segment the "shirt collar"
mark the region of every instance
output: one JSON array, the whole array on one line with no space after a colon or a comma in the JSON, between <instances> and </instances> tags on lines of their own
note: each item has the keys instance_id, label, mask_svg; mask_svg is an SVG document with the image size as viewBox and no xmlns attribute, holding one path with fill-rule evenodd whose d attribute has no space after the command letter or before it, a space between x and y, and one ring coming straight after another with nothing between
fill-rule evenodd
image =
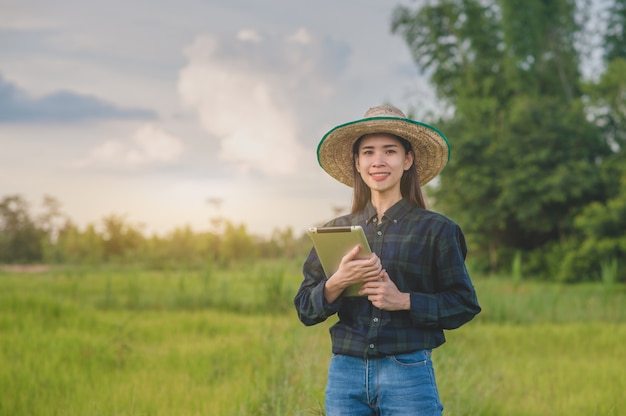
<instances>
[{"instance_id":1,"label":"shirt collar","mask_svg":"<svg viewBox=\"0 0 626 416\"><path fill-rule=\"evenodd\" d=\"M408 212L411 210L412 206L407 200L403 198L392 206L384 213L383 218L387 218L390 222L396 223ZM362 212L363 217L368 225L377 217L377 213L370 200Z\"/></svg>"}]
</instances>

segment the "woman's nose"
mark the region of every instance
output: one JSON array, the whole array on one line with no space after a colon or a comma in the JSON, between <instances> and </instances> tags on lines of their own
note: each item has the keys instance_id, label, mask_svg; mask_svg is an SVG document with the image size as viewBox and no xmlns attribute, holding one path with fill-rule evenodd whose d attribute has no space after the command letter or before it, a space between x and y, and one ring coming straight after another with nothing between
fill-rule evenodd
<instances>
[{"instance_id":1,"label":"woman's nose","mask_svg":"<svg viewBox=\"0 0 626 416\"><path fill-rule=\"evenodd\" d=\"M376 154L373 160L373 163L371 163L375 166L381 166L385 164L383 155L381 154Z\"/></svg>"}]
</instances>

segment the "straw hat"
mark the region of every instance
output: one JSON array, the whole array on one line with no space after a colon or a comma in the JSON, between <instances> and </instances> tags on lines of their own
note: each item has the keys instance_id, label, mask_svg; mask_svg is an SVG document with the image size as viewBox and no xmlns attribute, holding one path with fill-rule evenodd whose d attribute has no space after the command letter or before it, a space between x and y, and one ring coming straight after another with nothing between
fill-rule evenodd
<instances>
[{"instance_id":1,"label":"straw hat","mask_svg":"<svg viewBox=\"0 0 626 416\"><path fill-rule=\"evenodd\" d=\"M409 119L398 109L389 105L384 105L371 108L366 112L364 118L337 126L324 135L316 150L319 164L330 176L351 187L353 186L353 145L362 135L376 133L389 133L405 139L411 143L415 156L415 164L421 186L423 186L439 174L450 159L450 148L446 137L437 129L427 124Z\"/></svg>"}]
</instances>

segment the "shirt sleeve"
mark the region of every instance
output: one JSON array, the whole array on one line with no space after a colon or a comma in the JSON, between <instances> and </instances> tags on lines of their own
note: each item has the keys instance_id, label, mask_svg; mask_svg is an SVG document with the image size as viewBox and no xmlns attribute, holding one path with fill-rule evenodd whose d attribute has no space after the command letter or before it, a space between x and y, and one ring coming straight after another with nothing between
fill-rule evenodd
<instances>
[{"instance_id":1,"label":"shirt sleeve","mask_svg":"<svg viewBox=\"0 0 626 416\"><path fill-rule=\"evenodd\" d=\"M313 248L303 266L303 271L304 279L294 299L294 304L301 322L308 326L316 324L324 321L330 316L337 313L342 302L341 297L331 304L326 299L324 295L324 289L326 277L316 252Z\"/></svg>"},{"instance_id":2,"label":"shirt sleeve","mask_svg":"<svg viewBox=\"0 0 626 416\"><path fill-rule=\"evenodd\" d=\"M435 240L433 276L437 290L434 294L413 292L410 293L411 303L411 319L414 326L421 327L449 329L455 329L469 321L481 311L475 290L465 265L465 258L467 251L464 235L458 225L452 224L443 229L441 235Z\"/></svg>"}]
</instances>

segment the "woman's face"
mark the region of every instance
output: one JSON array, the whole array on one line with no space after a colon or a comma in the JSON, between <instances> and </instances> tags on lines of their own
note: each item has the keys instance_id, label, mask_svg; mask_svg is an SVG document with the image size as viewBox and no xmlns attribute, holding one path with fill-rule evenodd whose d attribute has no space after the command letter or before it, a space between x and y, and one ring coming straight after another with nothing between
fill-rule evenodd
<instances>
[{"instance_id":1,"label":"woman's face","mask_svg":"<svg viewBox=\"0 0 626 416\"><path fill-rule=\"evenodd\" d=\"M400 182L404 171L413 166L413 157L412 153L407 153L398 139L391 135L387 134L371 134L363 137L360 142L355 162L357 170L365 183L373 192L384 193L396 193L400 196Z\"/></svg>"}]
</instances>

